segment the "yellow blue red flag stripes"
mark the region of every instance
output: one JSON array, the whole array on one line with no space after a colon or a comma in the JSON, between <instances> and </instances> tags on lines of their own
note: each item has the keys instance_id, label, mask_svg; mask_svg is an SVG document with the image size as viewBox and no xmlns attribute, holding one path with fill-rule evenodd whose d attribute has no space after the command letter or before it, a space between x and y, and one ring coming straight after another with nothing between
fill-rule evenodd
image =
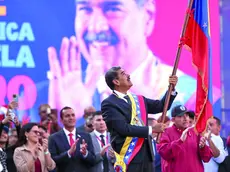
<instances>
[{"instance_id":1,"label":"yellow blue red flag stripes","mask_svg":"<svg viewBox=\"0 0 230 172\"><path fill-rule=\"evenodd\" d=\"M130 137L126 137L125 141L123 145L119 154L115 152L116 161L114 165L115 171L116 172L123 172L127 171L129 165L132 160L137 154L140 150L144 142L144 138ZM144 100L143 96L139 96L132 94L128 94L129 97L131 101L132 110L131 119L131 123L129 124L134 125L141 126L146 125L146 120L147 122L146 115L147 115L146 112Z\"/></svg>"}]
</instances>

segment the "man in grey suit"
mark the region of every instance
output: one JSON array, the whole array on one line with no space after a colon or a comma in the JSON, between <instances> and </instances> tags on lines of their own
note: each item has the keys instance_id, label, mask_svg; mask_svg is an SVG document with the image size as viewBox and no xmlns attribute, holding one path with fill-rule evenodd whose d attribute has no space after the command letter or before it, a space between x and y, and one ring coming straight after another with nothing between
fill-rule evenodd
<instances>
[{"instance_id":1,"label":"man in grey suit","mask_svg":"<svg viewBox=\"0 0 230 172\"><path fill-rule=\"evenodd\" d=\"M115 158L114 153L110 144L110 135L107 131L107 128L104 120L103 119L101 111L98 111L95 113L94 114L92 122L94 129L94 131L90 133L92 140L94 148L94 152L96 156L96 165L93 167L92 172L114 172L114 168L113 165L115 162Z\"/></svg>"}]
</instances>

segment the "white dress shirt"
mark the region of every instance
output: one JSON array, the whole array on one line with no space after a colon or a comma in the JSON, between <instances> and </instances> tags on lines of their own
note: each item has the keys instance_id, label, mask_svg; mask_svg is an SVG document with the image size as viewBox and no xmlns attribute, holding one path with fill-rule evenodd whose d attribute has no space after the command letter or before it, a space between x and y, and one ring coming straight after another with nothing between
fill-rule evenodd
<instances>
[{"instance_id":1,"label":"white dress shirt","mask_svg":"<svg viewBox=\"0 0 230 172\"><path fill-rule=\"evenodd\" d=\"M204 165L204 171L207 172L218 172L218 170L219 164L223 162L225 158L228 154L227 150L224 149L224 144L222 138L218 135L219 136L212 134L211 135L211 139L215 145L219 150L220 151L220 155L217 157L216 158L212 157L208 163L203 163Z\"/></svg>"},{"instance_id":2,"label":"white dress shirt","mask_svg":"<svg viewBox=\"0 0 230 172\"><path fill-rule=\"evenodd\" d=\"M71 133L74 135L72 135L74 142L76 139L76 129L74 128L75 129L71 132L70 132L64 128L63 129L65 134L67 138L69 144L70 146L70 138L69 134ZM88 154L88 150L87 149L86 155L83 155L84 158L86 158ZM67 151L68 157L71 158L71 154L70 156L69 151ZM80 135L79 134L78 138L82 137Z\"/></svg>"},{"instance_id":3,"label":"white dress shirt","mask_svg":"<svg viewBox=\"0 0 230 172\"><path fill-rule=\"evenodd\" d=\"M101 137L99 136L103 135L104 136L105 144L109 144L106 142L108 142L107 137L107 132L106 131L103 133L99 133L98 131L94 130L94 132L97 138L97 140L99 144L101 149L103 148L101 147L102 145ZM105 145L104 144L104 146L105 146Z\"/></svg>"},{"instance_id":4,"label":"white dress shirt","mask_svg":"<svg viewBox=\"0 0 230 172\"><path fill-rule=\"evenodd\" d=\"M65 134L67 138L69 144L70 146L70 138L69 134L71 133L74 135L72 135L74 142L76 139L76 129L74 128L75 129L71 132L70 132L64 128L63 129Z\"/></svg>"},{"instance_id":5,"label":"white dress shirt","mask_svg":"<svg viewBox=\"0 0 230 172\"><path fill-rule=\"evenodd\" d=\"M115 95L116 93L118 97L122 99L127 103L128 103L126 99L124 97L127 95L125 94L124 94L115 90L114 89ZM152 128L153 127L149 126L149 134L151 137L152 133Z\"/></svg>"}]
</instances>

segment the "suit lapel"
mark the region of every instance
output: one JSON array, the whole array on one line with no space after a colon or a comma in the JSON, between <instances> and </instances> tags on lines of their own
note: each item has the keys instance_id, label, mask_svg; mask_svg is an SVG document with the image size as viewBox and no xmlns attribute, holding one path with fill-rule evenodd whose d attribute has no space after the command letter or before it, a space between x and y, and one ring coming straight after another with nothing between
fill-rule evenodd
<instances>
[{"instance_id":1,"label":"suit lapel","mask_svg":"<svg viewBox=\"0 0 230 172\"><path fill-rule=\"evenodd\" d=\"M70 149L70 145L69 144L68 139L63 129L61 131L61 138L60 142L62 142L65 149L65 150L69 150Z\"/></svg>"},{"instance_id":2,"label":"suit lapel","mask_svg":"<svg viewBox=\"0 0 230 172\"><path fill-rule=\"evenodd\" d=\"M95 150L100 152L100 146L98 142L96 134L93 132L92 135L92 140L95 147Z\"/></svg>"},{"instance_id":3,"label":"suit lapel","mask_svg":"<svg viewBox=\"0 0 230 172\"><path fill-rule=\"evenodd\" d=\"M131 115L132 111L131 105L124 100L118 97L113 94L113 96L112 94L115 103L121 110L123 115L127 117L128 121L132 120L131 119Z\"/></svg>"},{"instance_id":4,"label":"suit lapel","mask_svg":"<svg viewBox=\"0 0 230 172\"><path fill-rule=\"evenodd\" d=\"M111 143L110 140L111 142L110 137L110 133L108 132L107 131L108 143Z\"/></svg>"},{"instance_id":5,"label":"suit lapel","mask_svg":"<svg viewBox=\"0 0 230 172\"><path fill-rule=\"evenodd\" d=\"M120 106L123 106L131 110L131 104L128 103L124 100L118 97L115 97L118 99Z\"/></svg>"}]
</instances>

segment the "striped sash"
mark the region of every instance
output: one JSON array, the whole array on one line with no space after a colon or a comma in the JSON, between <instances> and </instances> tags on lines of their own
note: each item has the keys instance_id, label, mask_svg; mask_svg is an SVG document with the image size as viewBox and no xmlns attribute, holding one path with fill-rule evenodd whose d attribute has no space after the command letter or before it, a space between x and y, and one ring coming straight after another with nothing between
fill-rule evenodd
<instances>
[{"instance_id":1,"label":"striped sash","mask_svg":"<svg viewBox=\"0 0 230 172\"><path fill-rule=\"evenodd\" d=\"M114 167L116 172L126 172L129 164L141 148L144 142L144 138L130 137L126 137L126 139L123 145L119 154L115 152L116 160ZM144 100L143 96L139 96L131 94L128 94L129 97L131 101L132 110L131 123L130 122L131 125L144 126L146 125L146 120L147 122L146 116L146 112Z\"/></svg>"}]
</instances>

